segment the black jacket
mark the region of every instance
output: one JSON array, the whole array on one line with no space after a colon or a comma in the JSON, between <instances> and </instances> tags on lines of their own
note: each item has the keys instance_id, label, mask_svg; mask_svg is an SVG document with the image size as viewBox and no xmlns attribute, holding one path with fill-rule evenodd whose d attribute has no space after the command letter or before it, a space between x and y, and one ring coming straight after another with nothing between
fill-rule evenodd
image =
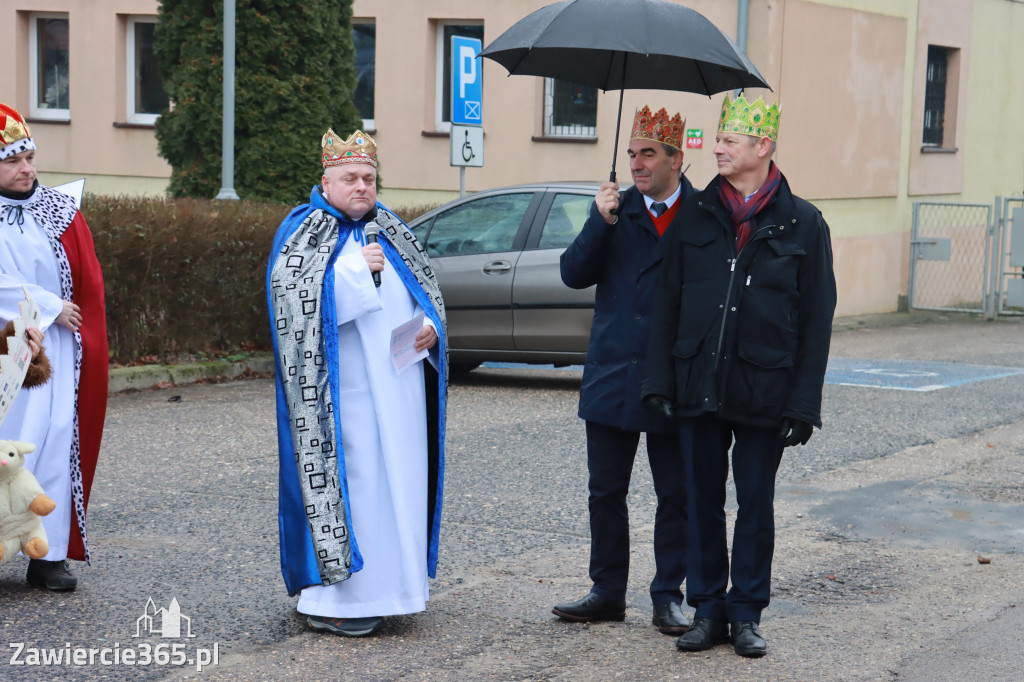
<instances>
[{"instance_id":1,"label":"black jacket","mask_svg":"<svg viewBox=\"0 0 1024 682\"><path fill-rule=\"evenodd\" d=\"M672 422L648 409L641 403L640 395L652 308L661 265L665 236L660 237L646 208L642 194L633 186L622 192L621 210L618 222L613 226L607 225L595 205L591 205L591 214L579 235L561 256L561 277L568 287L582 289L596 284L595 308L581 390L578 414L583 419L630 431L669 432L676 428ZM683 176L680 203L695 193L691 183Z\"/></svg>"},{"instance_id":2,"label":"black jacket","mask_svg":"<svg viewBox=\"0 0 1024 682\"><path fill-rule=\"evenodd\" d=\"M829 228L815 206L793 195L784 177L774 201L755 218L756 230L737 256L731 216L717 193L718 176L705 189L684 202L665 239L665 256L648 348L643 395L659 395L673 400L683 417L715 412L723 419L756 426L777 427L784 416L821 426L820 407L836 299L836 291Z\"/></svg>"}]
</instances>

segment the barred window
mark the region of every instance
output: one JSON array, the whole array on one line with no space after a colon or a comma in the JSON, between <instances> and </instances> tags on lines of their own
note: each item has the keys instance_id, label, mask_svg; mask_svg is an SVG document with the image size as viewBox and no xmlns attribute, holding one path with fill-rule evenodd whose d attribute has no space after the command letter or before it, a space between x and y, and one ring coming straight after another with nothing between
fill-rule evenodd
<instances>
[{"instance_id":1,"label":"barred window","mask_svg":"<svg viewBox=\"0 0 1024 682\"><path fill-rule=\"evenodd\" d=\"M551 78L546 78L544 88L544 135L556 137L578 137L591 138L596 137L597 88Z\"/></svg>"},{"instance_id":2,"label":"barred window","mask_svg":"<svg viewBox=\"0 0 1024 682\"><path fill-rule=\"evenodd\" d=\"M927 146L944 146L944 128L947 93L948 55L948 48L929 45L927 56L927 69L924 113L923 144Z\"/></svg>"}]
</instances>

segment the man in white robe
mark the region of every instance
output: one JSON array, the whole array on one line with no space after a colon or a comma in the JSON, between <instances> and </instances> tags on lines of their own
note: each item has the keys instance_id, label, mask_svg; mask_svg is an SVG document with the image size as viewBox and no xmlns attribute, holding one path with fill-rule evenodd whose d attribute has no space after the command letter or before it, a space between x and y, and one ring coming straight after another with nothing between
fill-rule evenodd
<instances>
[{"instance_id":1,"label":"man in white robe","mask_svg":"<svg viewBox=\"0 0 1024 682\"><path fill-rule=\"evenodd\" d=\"M19 315L18 305L24 298L23 287L28 290L42 312L43 345L53 367L51 381L31 390L21 390L0 427L0 438L31 442L37 449L26 456L26 465L58 507L42 519L50 548L47 556L29 561L27 579L33 585L56 591L74 590L77 584L66 559L89 560L85 513L102 435L107 394L108 360L103 279L89 228L72 198L38 183L35 168L35 144L27 125L16 110L0 103L0 326Z\"/></svg>"},{"instance_id":2,"label":"man in white robe","mask_svg":"<svg viewBox=\"0 0 1024 682\"><path fill-rule=\"evenodd\" d=\"M330 131L324 136L323 183L312 190L310 202L293 211L278 230L268 270L268 301L277 357L279 446L281 453L281 507L282 569L290 593L299 593L298 609L313 629L361 637L379 630L385 616L423 611L429 595L427 577L435 575L443 468L444 378L444 310L429 263L420 249L404 252L414 240L405 225L376 202L376 147L371 138L358 131L345 141ZM416 353L428 352L428 358L400 369L392 361L391 334L398 326L422 318L413 346ZM367 225L382 229L379 242L367 239Z\"/></svg>"}]
</instances>

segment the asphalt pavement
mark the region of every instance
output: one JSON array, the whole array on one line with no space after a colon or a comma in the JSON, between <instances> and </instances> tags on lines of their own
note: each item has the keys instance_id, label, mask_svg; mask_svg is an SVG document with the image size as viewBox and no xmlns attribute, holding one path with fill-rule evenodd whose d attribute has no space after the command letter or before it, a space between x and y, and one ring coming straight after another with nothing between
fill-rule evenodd
<instances>
[{"instance_id":1,"label":"asphalt pavement","mask_svg":"<svg viewBox=\"0 0 1024 682\"><path fill-rule=\"evenodd\" d=\"M885 385L858 385L837 375L825 388L824 427L807 445L786 451L778 481L773 601L761 620L770 651L763 659L741 659L726 645L698 654L682 653L651 625L647 584L654 570L651 550L654 504L646 458L638 456L629 503L634 542L626 621L586 625L562 622L550 614L552 604L586 594L589 541L583 425L575 415L580 373L572 369L482 368L456 380L450 388L445 506L438 574L426 612L388 619L379 636L355 640L309 632L280 579L276 516L277 467L273 382L265 378L185 386L132 369L139 390L111 395L101 459L90 503L91 566L75 565L81 586L73 593L52 594L25 585L23 558L0 565L0 631L9 644L0 679L449 680L902 680L1023 679L1024 661L1020 640L1024 603L1024 382L1024 351L1024 317L989 322L969 315L897 314L837 320L831 351L853 373ZM898 388L899 382L926 376L925 388Z\"/></svg>"}]
</instances>

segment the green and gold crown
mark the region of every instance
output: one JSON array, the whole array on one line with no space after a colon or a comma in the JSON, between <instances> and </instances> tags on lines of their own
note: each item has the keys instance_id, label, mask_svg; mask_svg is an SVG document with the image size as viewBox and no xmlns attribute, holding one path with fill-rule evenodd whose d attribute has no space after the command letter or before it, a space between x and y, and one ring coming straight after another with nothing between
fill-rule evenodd
<instances>
[{"instance_id":1,"label":"green and gold crown","mask_svg":"<svg viewBox=\"0 0 1024 682\"><path fill-rule=\"evenodd\" d=\"M732 132L757 137L769 137L773 142L777 140L781 114L776 102L768 106L761 96L752 103L748 103L745 96L741 94L733 101L726 95L721 112L718 132Z\"/></svg>"}]
</instances>

